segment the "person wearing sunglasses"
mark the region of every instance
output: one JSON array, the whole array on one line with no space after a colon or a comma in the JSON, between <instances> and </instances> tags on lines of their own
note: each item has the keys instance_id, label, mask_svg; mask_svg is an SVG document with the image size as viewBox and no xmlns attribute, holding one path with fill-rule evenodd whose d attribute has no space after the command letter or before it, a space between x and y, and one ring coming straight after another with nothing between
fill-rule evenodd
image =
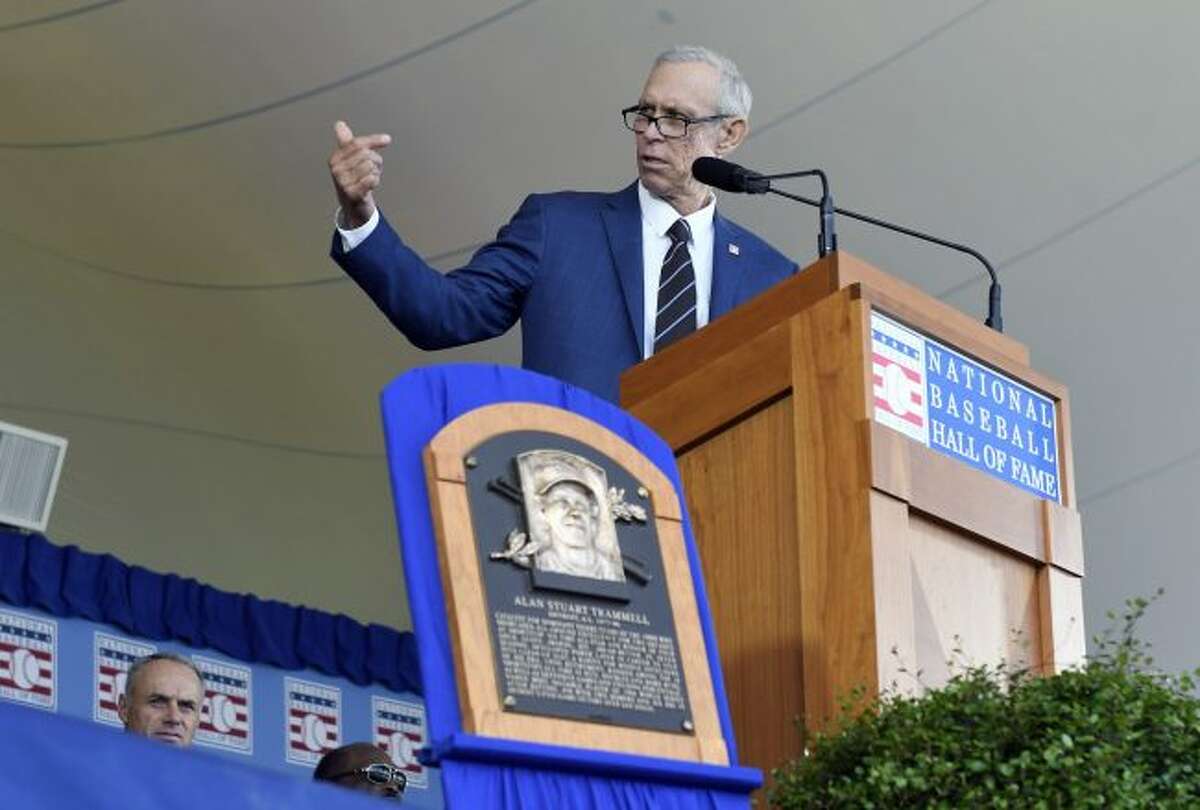
<instances>
[{"instance_id":1,"label":"person wearing sunglasses","mask_svg":"<svg viewBox=\"0 0 1200 810\"><path fill-rule=\"evenodd\" d=\"M570 192L530 195L494 240L480 248L464 266L445 275L430 266L396 234L376 204L389 134L356 135L343 120L335 124L336 145L328 163L339 206L330 255L415 346L430 351L496 337L521 320L523 367L564 380L614 402L618 400L620 373L796 272L796 264L756 236L717 213L713 191L692 177L692 162L700 156L726 157L746 139L752 94L733 61L704 47L678 46L658 55L636 103L620 111L620 120L634 139L637 180L619 192ZM420 206L420 189L405 189L396 204ZM586 115L583 103L578 110L556 111L545 122ZM470 181L486 185L485 176ZM475 237L461 232L459 241Z\"/></svg>"},{"instance_id":2,"label":"person wearing sunglasses","mask_svg":"<svg viewBox=\"0 0 1200 810\"><path fill-rule=\"evenodd\" d=\"M377 796L401 799L408 781L404 772L393 764L386 753L370 743L359 742L349 744L328 752L322 757L313 773L314 781L325 782Z\"/></svg>"}]
</instances>

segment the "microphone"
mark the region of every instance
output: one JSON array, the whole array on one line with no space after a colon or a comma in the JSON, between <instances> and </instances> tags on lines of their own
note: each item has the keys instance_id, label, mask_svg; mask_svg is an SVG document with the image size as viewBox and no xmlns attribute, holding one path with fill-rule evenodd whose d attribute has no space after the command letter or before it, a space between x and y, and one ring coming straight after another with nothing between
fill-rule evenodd
<instances>
[{"instance_id":1,"label":"microphone","mask_svg":"<svg viewBox=\"0 0 1200 810\"><path fill-rule=\"evenodd\" d=\"M762 175L739 165L714 157L699 157L692 163L692 176L704 184L720 190L735 193L763 194L770 190L770 181Z\"/></svg>"},{"instance_id":2,"label":"microphone","mask_svg":"<svg viewBox=\"0 0 1200 810\"><path fill-rule=\"evenodd\" d=\"M705 184L732 193L774 194L818 208L821 212L821 230L819 238L819 256L824 256L828 250L835 250L837 242L833 229L833 212L859 221L968 254L983 264L990 278L988 298L988 314L984 324L998 332L1003 332L1001 289L996 272L988 260L979 252L967 246L929 235L903 226L834 206L825 175L820 169L780 174L764 175L733 163L712 157L700 157L693 162L692 177ZM819 201L771 188L771 180L817 175L821 179L823 193Z\"/></svg>"},{"instance_id":3,"label":"microphone","mask_svg":"<svg viewBox=\"0 0 1200 810\"><path fill-rule=\"evenodd\" d=\"M698 181L718 189L735 193L747 193L760 194L770 192L784 196L791 196L771 188L770 180L809 176L816 176L821 180L822 194L819 204L820 212L820 226L818 242L818 255L823 258L828 252L837 248L837 239L834 227L834 206L827 179L823 171L816 169L766 176L731 162L713 157L699 157L692 164L692 174Z\"/></svg>"}]
</instances>

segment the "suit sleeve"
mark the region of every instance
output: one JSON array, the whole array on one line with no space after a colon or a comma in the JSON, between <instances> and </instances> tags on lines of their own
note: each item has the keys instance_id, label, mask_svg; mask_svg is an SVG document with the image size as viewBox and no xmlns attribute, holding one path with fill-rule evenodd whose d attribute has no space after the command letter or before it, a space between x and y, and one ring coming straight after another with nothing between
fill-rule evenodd
<instances>
[{"instance_id":1,"label":"suit sleeve","mask_svg":"<svg viewBox=\"0 0 1200 810\"><path fill-rule=\"evenodd\" d=\"M443 275L403 243L385 218L365 241L347 253L341 249L341 240L335 232L331 252L332 259L363 289L386 316L414 345L425 350L441 349L487 339L505 333L519 319L527 295L534 282L544 254L545 228L543 205L537 194L527 198L512 219L498 233L496 239L478 250L465 266Z\"/></svg>"}]
</instances>

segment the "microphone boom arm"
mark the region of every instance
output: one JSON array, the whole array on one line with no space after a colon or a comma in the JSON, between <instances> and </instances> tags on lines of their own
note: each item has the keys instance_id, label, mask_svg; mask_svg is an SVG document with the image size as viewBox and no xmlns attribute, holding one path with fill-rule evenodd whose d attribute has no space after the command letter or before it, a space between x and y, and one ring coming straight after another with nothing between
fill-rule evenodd
<instances>
[{"instance_id":1,"label":"microphone boom arm","mask_svg":"<svg viewBox=\"0 0 1200 810\"><path fill-rule=\"evenodd\" d=\"M972 248L898 225L845 209L834 207L827 191L827 184L824 174L819 170L764 176L766 180L805 176L820 176L823 188L822 201L814 200L770 187L765 189L770 193L819 208L822 212L822 240L824 244L825 209L850 218L968 254L983 264L991 279L989 291L988 315L984 324L998 332L1003 332L1003 322L1001 310L1001 289L996 272L988 260L980 253ZM834 249L836 249L836 237L834 237Z\"/></svg>"},{"instance_id":2,"label":"microphone boom arm","mask_svg":"<svg viewBox=\"0 0 1200 810\"><path fill-rule=\"evenodd\" d=\"M826 174L820 169L759 176L754 179L763 182L764 190L772 193L802 201L820 209L820 227L818 243L818 257L824 257L828 252L837 250L837 238L834 226L834 213L840 210L834 206ZM822 194L819 202L791 195L772 188L771 180L816 176L821 184Z\"/></svg>"}]
</instances>

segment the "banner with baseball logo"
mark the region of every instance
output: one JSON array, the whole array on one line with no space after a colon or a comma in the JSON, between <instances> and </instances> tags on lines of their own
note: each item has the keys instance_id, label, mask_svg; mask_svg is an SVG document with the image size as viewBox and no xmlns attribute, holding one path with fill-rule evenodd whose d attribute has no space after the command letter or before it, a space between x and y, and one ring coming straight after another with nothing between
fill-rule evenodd
<instances>
[{"instance_id":1,"label":"banner with baseball logo","mask_svg":"<svg viewBox=\"0 0 1200 810\"><path fill-rule=\"evenodd\" d=\"M202 674L204 690L193 746L200 752L308 780L323 753L351 742L370 742L385 751L410 777L404 805L419 808L443 808L440 771L419 764L416 753L426 745L424 700L412 690L390 688L390 683L416 683L415 658L409 647L411 636L384 627L358 625L347 618L291 606L224 593L178 577L168 578L142 570L130 578L120 561L50 544L43 536L0 530L0 701L86 720L122 734L120 704L129 687L128 672L138 659L156 652L186 656ZM206 605L212 614L252 617L239 629L243 635L222 637L213 625L178 626L185 604ZM95 573L93 592L80 590L89 573ZM212 646L191 646L182 639L205 638ZM246 650L248 661L225 653L228 649ZM285 614L280 628L270 625L269 618ZM172 592L172 588L188 588L188 599ZM128 631L132 627L145 628L146 635ZM109 616L108 623L84 617ZM268 615L252 612L264 606Z\"/></svg>"}]
</instances>

